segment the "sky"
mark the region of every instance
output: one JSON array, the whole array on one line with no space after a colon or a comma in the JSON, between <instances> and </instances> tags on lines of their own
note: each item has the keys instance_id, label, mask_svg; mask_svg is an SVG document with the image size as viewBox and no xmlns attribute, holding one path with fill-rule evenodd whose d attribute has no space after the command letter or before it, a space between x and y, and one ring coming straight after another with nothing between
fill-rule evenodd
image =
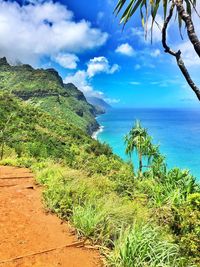
<instances>
[{"instance_id":1,"label":"sky","mask_svg":"<svg viewBox=\"0 0 200 267\"><path fill-rule=\"evenodd\" d=\"M118 0L86 0L76 1L72 0L52 1L31 0L27 1L0 1L0 57L6 56L10 64L27 63L39 68L55 68L66 83L73 82L87 96L94 96L102 98L114 107L148 107L152 108L169 107L198 107L198 101L180 73L174 58L164 52L161 43L161 33L159 27L155 26L153 33L153 44L150 40L150 36L145 40L144 32L138 15L126 25L123 31L118 19L112 13ZM199 70L200 66L200 60L195 54L183 29L183 41L179 35L177 26L174 22L170 27L168 33L168 42L176 49L181 49L187 66L197 84L200 84ZM162 13L160 12L157 17L158 24L162 26ZM199 18L194 16L194 22L199 23Z\"/></svg>"}]
</instances>

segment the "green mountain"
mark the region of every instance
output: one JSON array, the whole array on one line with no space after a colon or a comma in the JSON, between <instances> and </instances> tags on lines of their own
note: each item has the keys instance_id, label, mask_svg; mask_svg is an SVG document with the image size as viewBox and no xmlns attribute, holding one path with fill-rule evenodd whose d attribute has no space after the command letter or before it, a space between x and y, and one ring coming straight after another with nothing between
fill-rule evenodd
<instances>
[{"instance_id":1,"label":"green mountain","mask_svg":"<svg viewBox=\"0 0 200 267\"><path fill-rule=\"evenodd\" d=\"M95 107L88 103L82 92L81 92L72 84L64 84L61 77L59 76L58 72L53 69L35 69L28 65L23 65L13 66L9 65L5 57L0 59L0 91L11 93L20 98L34 105L36 105L53 116L55 120L58 119L63 119L67 122L75 125L90 134L99 127L95 119L95 117L98 111Z\"/></svg>"},{"instance_id":2,"label":"green mountain","mask_svg":"<svg viewBox=\"0 0 200 267\"><path fill-rule=\"evenodd\" d=\"M13 153L18 157L50 158L59 159L64 159L65 162L70 163L75 162L75 156L77 156L82 152L87 151L87 154L93 151L95 153L108 153L108 156L112 154L111 150L104 145L100 145L96 140L92 139L89 135L79 128L70 123L66 122L65 119L59 117L55 120L52 115L33 105L26 101L21 100L17 98L12 94L0 92L0 144L1 148L0 155L1 159L6 152L8 155Z\"/></svg>"},{"instance_id":3,"label":"green mountain","mask_svg":"<svg viewBox=\"0 0 200 267\"><path fill-rule=\"evenodd\" d=\"M111 106L109 104L102 99L97 97L87 97L87 101L91 104L96 107L100 110L102 111L100 112L107 112L105 111L111 108Z\"/></svg>"}]
</instances>

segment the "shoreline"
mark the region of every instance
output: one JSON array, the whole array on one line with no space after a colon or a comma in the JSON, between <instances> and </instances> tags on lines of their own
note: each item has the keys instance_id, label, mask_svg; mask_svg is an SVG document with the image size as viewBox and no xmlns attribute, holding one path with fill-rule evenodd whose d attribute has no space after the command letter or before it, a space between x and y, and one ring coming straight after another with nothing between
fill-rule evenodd
<instances>
[{"instance_id":1,"label":"shoreline","mask_svg":"<svg viewBox=\"0 0 200 267\"><path fill-rule=\"evenodd\" d=\"M97 140L98 136L102 131L103 133L104 127L105 126L99 126L99 128L97 130L93 132L91 136L93 139Z\"/></svg>"}]
</instances>

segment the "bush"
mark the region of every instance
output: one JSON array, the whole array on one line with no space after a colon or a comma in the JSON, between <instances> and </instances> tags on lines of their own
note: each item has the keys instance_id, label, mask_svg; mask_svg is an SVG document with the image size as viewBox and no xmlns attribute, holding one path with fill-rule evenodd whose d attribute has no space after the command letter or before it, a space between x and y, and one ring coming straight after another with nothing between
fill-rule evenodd
<instances>
[{"instance_id":1,"label":"bush","mask_svg":"<svg viewBox=\"0 0 200 267\"><path fill-rule=\"evenodd\" d=\"M195 193L189 195L186 202L178 206L174 206L173 209L173 219L171 227L176 237L177 242L180 244L180 247L183 255L187 255L187 256L192 258L194 262L200 262L200 258L199 254L200 248L200 193Z\"/></svg>"}]
</instances>

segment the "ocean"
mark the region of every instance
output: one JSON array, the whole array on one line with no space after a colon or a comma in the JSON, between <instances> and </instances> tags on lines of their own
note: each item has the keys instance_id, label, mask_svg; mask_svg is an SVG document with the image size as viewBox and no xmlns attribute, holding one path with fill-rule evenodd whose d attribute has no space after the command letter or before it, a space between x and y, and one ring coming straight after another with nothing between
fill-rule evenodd
<instances>
[{"instance_id":1,"label":"ocean","mask_svg":"<svg viewBox=\"0 0 200 267\"><path fill-rule=\"evenodd\" d=\"M97 120L102 127L97 135L97 139L102 142L105 142L110 145L115 153L125 160L128 159L125 153L124 137L130 130L136 119L141 121L142 126L148 129L148 133L153 137L153 144L160 144L160 150L166 157L167 164L169 168L175 167L179 167L183 169L189 169L194 176L200 181L200 108L198 109L111 109L104 114L98 117Z\"/></svg>"}]
</instances>

